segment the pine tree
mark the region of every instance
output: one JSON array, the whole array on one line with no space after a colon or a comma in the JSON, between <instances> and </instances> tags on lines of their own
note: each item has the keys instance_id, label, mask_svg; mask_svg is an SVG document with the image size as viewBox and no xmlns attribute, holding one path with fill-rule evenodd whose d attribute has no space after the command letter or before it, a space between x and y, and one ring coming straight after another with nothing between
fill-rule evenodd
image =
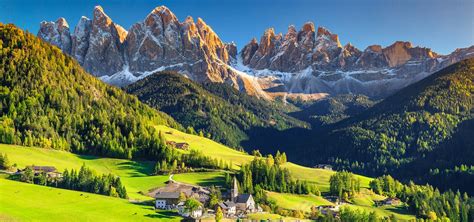
<instances>
[{"instance_id":1,"label":"pine tree","mask_svg":"<svg viewBox=\"0 0 474 222\"><path fill-rule=\"evenodd\" d=\"M215 219L216 222L220 222L223 218L223 213L221 207L217 207Z\"/></svg>"}]
</instances>

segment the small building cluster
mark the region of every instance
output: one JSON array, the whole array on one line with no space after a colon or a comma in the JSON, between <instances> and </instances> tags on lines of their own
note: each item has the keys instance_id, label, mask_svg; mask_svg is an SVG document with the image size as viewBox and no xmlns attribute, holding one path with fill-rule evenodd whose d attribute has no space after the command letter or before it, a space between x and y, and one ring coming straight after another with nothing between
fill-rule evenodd
<instances>
[{"instance_id":1,"label":"small building cluster","mask_svg":"<svg viewBox=\"0 0 474 222\"><path fill-rule=\"evenodd\" d=\"M63 175L59 172L57 170L54 166L28 166L22 170L18 170L17 173L18 174L23 174L26 170L27 168L31 169L34 175L34 176L38 176L43 173L45 173L47 178L61 178L62 176Z\"/></svg>"},{"instance_id":2,"label":"small building cluster","mask_svg":"<svg viewBox=\"0 0 474 222\"><path fill-rule=\"evenodd\" d=\"M234 176L233 182L233 186L228 195L229 199L223 202L220 202L218 205L222 210L225 216L230 218L235 217L239 217L244 216L249 213L253 213L257 212L262 211L259 207L257 207L253 198L252 194L239 194L238 189L238 181Z\"/></svg>"},{"instance_id":3,"label":"small building cluster","mask_svg":"<svg viewBox=\"0 0 474 222\"><path fill-rule=\"evenodd\" d=\"M312 168L323 169L328 170L332 170L332 166L327 164L318 164L316 165Z\"/></svg>"},{"instance_id":4,"label":"small building cluster","mask_svg":"<svg viewBox=\"0 0 474 222\"><path fill-rule=\"evenodd\" d=\"M172 141L167 141L166 143L167 145L172 147L175 148L184 150L188 150L189 148L189 144L184 142L182 143L180 143Z\"/></svg>"},{"instance_id":5,"label":"small building cluster","mask_svg":"<svg viewBox=\"0 0 474 222\"><path fill-rule=\"evenodd\" d=\"M205 187L194 186L178 183L171 180L169 181L167 186L159 189L152 193L155 198L155 205L156 209L173 210L177 210L180 215L186 217L198 218L207 213L212 213L220 207L225 217L230 218L241 217L245 217L247 213L252 213L262 211L261 208L257 207L251 194L238 194L238 181L234 178L233 187L227 195L229 199L223 202L219 202L215 209L210 209L206 213L202 207L190 212L186 208L184 198L193 198L205 205L209 200L210 190Z\"/></svg>"},{"instance_id":6,"label":"small building cluster","mask_svg":"<svg viewBox=\"0 0 474 222\"><path fill-rule=\"evenodd\" d=\"M400 199L396 198L386 198L386 199L379 201L375 201L375 205L377 206L381 206L390 205L397 206L401 204L401 203Z\"/></svg>"}]
</instances>

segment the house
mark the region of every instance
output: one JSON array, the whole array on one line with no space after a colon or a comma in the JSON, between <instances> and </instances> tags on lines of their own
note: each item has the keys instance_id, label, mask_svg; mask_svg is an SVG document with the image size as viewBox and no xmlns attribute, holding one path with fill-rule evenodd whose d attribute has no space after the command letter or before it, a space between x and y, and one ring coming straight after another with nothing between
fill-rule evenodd
<instances>
[{"instance_id":1,"label":"house","mask_svg":"<svg viewBox=\"0 0 474 222\"><path fill-rule=\"evenodd\" d=\"M379 201L375 201L375 205L377 206L392 205L400 205L401 202L400 199L396 198L386 198L386 199Z\"/></svg>"},{"instance_id":2,"label":"house","mask_svg":"<svg viewBox=\"0 0 474 222\"><path fill-rule=\"evenodd\" d=\"M184 217L188 217L197 218L201 217L203 214L203 208L201 207L195 210L190 212L186 209L185 204L184 202L181 202L176 205L176 209L178 209L178 214Z\"/></svg>"},{"instance_id":3,"label":"house","mask_svg":"<svg viewBox=\"0 0 474 222\"><path fill-rule=\"evenodd\" d=\"M230 201L226 201L218 204L218 205L221 209L223 213L226 217L228 217L232 216L236 214L236 204L234 202Z\"/></svg>"},{"instance_id":4,"label":"house","mask_svg":"<svg viewBox=\"0 0 474 222\"><path fill-rule=\"evenodd\" d=\"M318 211L321 212L321 213L326 215L330 213L334 215L336 215L339 211L339 205L333 206L335 205L321 205L319 206L318 207Z\"/></svg>"},{"instance_id":5,"label":"house","mask_svg":"<svg viewBox=\"0 0 474 222\"><path fill-rule=\"evenodd\" d=\"M328 170L332 170L332 166L327 164L318 164L316 165L312 168L316 168Z\"/></svg>"},{"instance_id":6,"label":"house","mask_svg":"<svg viewBox=\"0 0 474 222\"><path fill-rule=\"evenodd\" d=\"M179 202L180 193L178 192L157 192L155 196L155 207L158 209L165 209L169 210L175 208L175 207Z\"/></svg>"},{"instance_id":7,"label":"house","mask_svg":"<svg viewBox=\"0 0 474 222\"><path fill-rule=\"evenodd\" d=\"M250 194L242 194L238 195L235 202L237 207L237 210L249 212L253 212L256 210L255 203L255 202L252 195Z\"/></svg>"},{"instance_id":8,"label":"house","mask_svg":"<svg viewBox=\"0 0 474 222\"><path fill-rule=\"evenodd\" d=\"M167 141L166 144L174 148L185 150L188 150L189 148L189 144L184 142L183 143L179 143L172 141Z\"/></svg>"},{"instance_id":9,"label":"house","mask_svg":"<svg viewBox=\"0 0 474 222\"><path fill-rule=\"evenodd\" d=\"M179 149L186 150L190 149L189 148L189 144L187 143L176 143L176 146L175 147Z\"/></svg>"},{"instance_id":10,"label":"house","mask_svg":"<svg viewBox=\"0 0 474 222\"><path fill-rule=\"evenodd\" d=\"M56 171L58 170L53 166L27 166L27 168L30 168L33 172L35 176L39 176L41 173L45 173L48 178L61 178L62 176L62 174Z\"/></svg>"}]
</instances>

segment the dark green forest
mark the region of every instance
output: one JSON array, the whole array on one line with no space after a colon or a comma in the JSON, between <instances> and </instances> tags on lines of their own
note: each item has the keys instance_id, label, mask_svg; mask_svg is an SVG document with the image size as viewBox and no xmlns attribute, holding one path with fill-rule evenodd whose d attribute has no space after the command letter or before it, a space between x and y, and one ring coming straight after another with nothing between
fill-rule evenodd
<instances>
[{"instance_id":1,"label":"dark green forest","mask_svg":"<svg viewBox=\"0 0 474 222\"><path fill-rule=\"evenodd\" d=\"M153 107L170 115L177 121L187 128L189 133L199 133L229 146L236 148L242 148L241 142L245 140L251 140L248 135L247 131L255 127L270 128L280 130L295 127L306 127L305 123L289 116L284 113L281 108L264 100L261 100L241 92L225 84L213 83L209 83L199 84L175 72L167 71L154 74L144 79L132 84L125 88L127 92L135 95L143 102ZM250 144L247 148L251 148Z\"/></svg>"},{"instance_id":2,"label":"dark green forest","mask_svg":"<svg viewBox=\"0 0 474 222\"><path fill-rule=\"evenodd\" d=\"M450 66L420 81L401 90L397 93L376 104L362 97L353 99L336 97L317 102L300 111L292 114L297 117L312 122L313 129L294 128L282 131L260 129L255 131L261 137L254 137L253 143L264 153L273 153L276 148L289 153L289 161L311 166L324 163L333 165L336 170L346 170L372 176L389 174L405 182L412 180L417 183L432 183L438 185L442 190L451 189L461 189L474 194L474 187L465 184L474 179L471 172L451 172L456 166L465 165L469 167L474 165L474 120L473 116L474 72L474 59L469 59ZM457 176L456 180L449 183L443 182L452 177Z\"/></svg>"},{"instance_id":3,"label":"dark green forest","mask_svg":"<svg viewBox=\"0 0 474 222\"><path fill-rule=\"evenodd\" d=\"M457 134L467 136L466 132L472 132L472 127L474 96L474 59L470 59L448 67L415 84L408 87L379 103L367 111L334 125L333 129L316 140L320 145L315 149L331 158L331 162L340 168L372 175L387 173L395 175L402 178L411 174L415 179L418 165L425 169L417 175L426 174L432 168L453 168L458 164L474 165L474 156L472 139L463 138ZM435 154L437 158L425 158ZM405 168L413 162L418 163Z\"/></svg>"}]
</instances>

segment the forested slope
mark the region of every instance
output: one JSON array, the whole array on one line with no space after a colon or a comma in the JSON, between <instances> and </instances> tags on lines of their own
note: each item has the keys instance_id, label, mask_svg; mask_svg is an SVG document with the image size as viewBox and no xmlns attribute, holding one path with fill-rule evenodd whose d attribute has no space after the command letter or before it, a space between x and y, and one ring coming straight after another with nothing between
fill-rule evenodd
<instances>
[{"instance_id":1,"label":"forested slope","mask_svg":"<svg viewBox=\"0 0 474 222\"><path fill-rule=\"evenodd\" d=\"M293 127L305 127L305 123L287 115L275 105L240 92L226 85L217 83L206 83L201 85L174 72L162 72L156 73L125 88L126 91L137 96L143 102L157 109L169 114L185 127L189 127L188 132L201 132L206 136L232 147L241 147L241 141L250 139L246 131L256 127L279 129L285 129Z\"/></svg>"},{"instance_id":2,"label":"forested slope","mask_svg":"<svg viewBox=\"0 0 474 222\"><path fill-rule=\"evenodd\" d=\"M76 152L124 158L140 157L155 158L159 152L160 144L158 133L153 126L159 124L180 127L172 118L143 104L135 97L127 94L121 90L106 84L86 73L74 59L63 54L59 49L41 41L33 35L23 31L12 25L0 25L0 142L3 143L45 147Z\"/></svg>"}]
</instances>

